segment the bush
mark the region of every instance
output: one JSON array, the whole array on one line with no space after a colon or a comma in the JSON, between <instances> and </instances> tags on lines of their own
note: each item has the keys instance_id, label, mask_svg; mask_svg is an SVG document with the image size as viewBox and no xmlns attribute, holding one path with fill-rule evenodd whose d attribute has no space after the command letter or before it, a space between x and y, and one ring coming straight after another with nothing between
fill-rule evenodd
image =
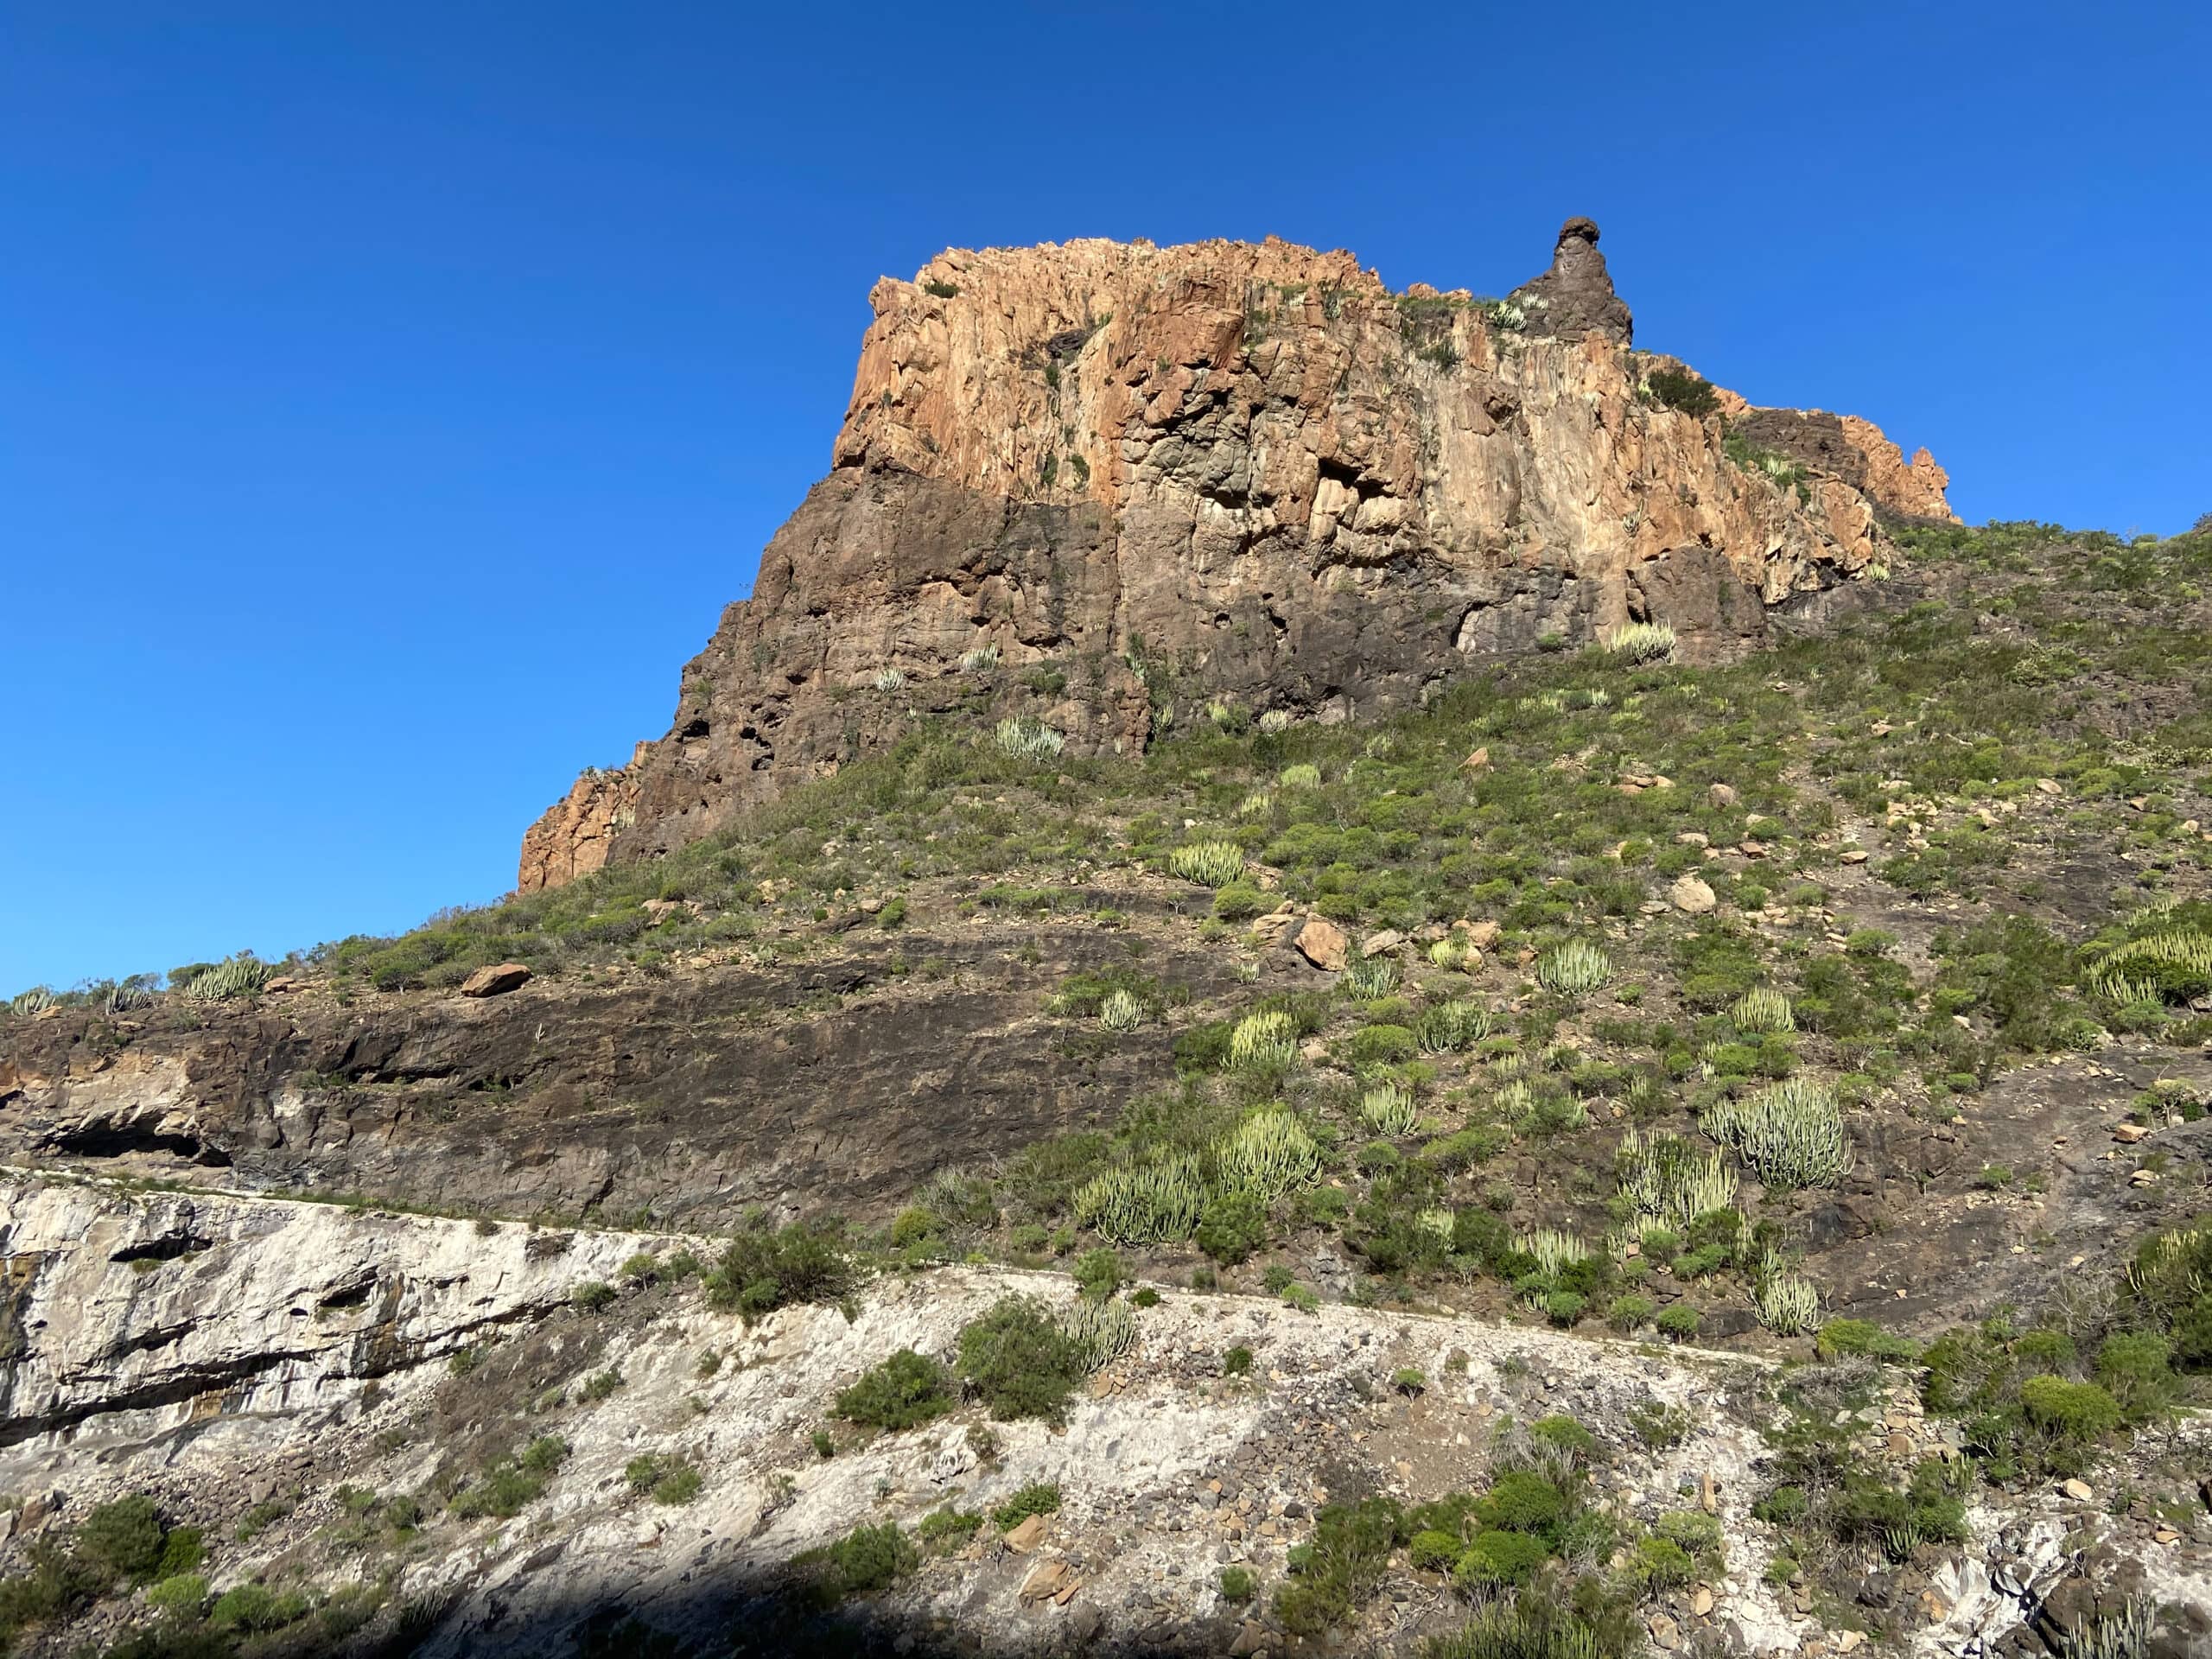
<instances>
[{"instance_id":1,"label":"bush","mask_svg":"<svg viewBox=\"0 0 2212 1659\"><path fill-rule=\"evenodd\" d=\"M858 1283L858 1274L836 1232L795 1223L777 1231L758 1225L737 1233L705 1281L709 1305L721 1311L737 1311L748 1325L786 1304L832 1302L849 1295Z\"/></svg>"},{"instance_id":2,"label":"bush","mask_svg":"<svg viewBox=\"0 0 2212 1659\"><path fill-rule=\"evenodd\" d=\"M1403 1514L1394 1500L1371 1497L1354 1504L1327 1504L1317 1510L1313 1541L1291 1553L1292 1580L1276 1592L1277 1617L1294 1635L1317 1637L1345 1619L1379 1587Z\"/></svg>"},{"instance_id":3,"label":"bush","mask_svg":"<svg viewBox=\"0 0 2212 1659\"><path fill-rule=\"evenodd\" d=\"M2164 1337L2146 1332L2118 1333L2106 1339L2099 1351L2096 1363L2096 1379L2118 1402L2126 1420L2139 1422L2161 1414L2177 1396L2180 1382L2171 1369L2171 1344Z\"/></svg>"},{"instance_id":4,"label":"bush","mask_svg":"<svg viewBox=\"0 0 2212 1659\"><path fill-rule=\"evenodd\" d=\"M250 1581L234 1587L217 1599L209 1614L209 1623L219 1630L232 1630L251 1633L264 1633L279 1630L304 1618L309 1609L306 1596L296 1590L276 1593L260 1583Z\"/></svg>"},{"instance_id":5,"label":"bush","mask_svg":"<svg viewBox=\"0 0 2212 1659\"><path fill-rule=\"evenodd\" d=\"M958 1340L957 1374L987 1402L994 1418L1001 1421L1035 1418L1055 1423L1061 1420L1067 1400L1089 1370L1090 1354L1084 1344L1066 1334L1041 1303L1032 1298L1011 1295L962 1329Z\"/></svg>"},{"instance_id":6,"label":"bush","mask_svg":"<svg viewBox=\"0 0 2212 1659\"><path fill-rule=\"evenodd\" d=\"M1524 1534L1493 1529L1480 1532L1459 1558L1454 1571L1455 1580L1471 1588L1494 1588L1526 1583L1550 1553L1543 1539Z\"/></svg>"},{"instance_id":7,"label":"bush","mask_svg":"<svg viewBox=\"0 0 2212 1659\"><path fill-rule=\"evenodd\" d=\"M1234 1376L1246 1375L1250 1371L1254 1360L1254 1351L1247 1345L1237 1344L1226 1351L1223 1361L1223 1371L1225 1376Z\"/></svg>"},{"instance_id":8,"label":"bush","mask_svg":"<svg viewBox=\"0 0 2212 1659\"><path fill-rule=\"evenodd\" d=\"M569 1455L568 1443L556 1436L543 1436L532 1441L519 1456L495 1459L482 1477L455 1496L448 1508L454 1518L465 1520L486 1517L511 1518L542 1495L549 1481Z\"/></svg>"},{"instance_id":9,"label":"bush","mask_svg":"<svg viewBox=\"0 0 2212 1659\"><path fill-rule=\"evenodd\" d=\"M1009 1532L1032 1516L1056 1513L1061 1505L1061 1491L1056 1484L1041 1482L1026 1484L991 1511L992 1522L1001 1533Z\"/></svg>"},{"instance_id":10,"label":"bush","mask_svg":"<svg viewBox=\"0 0 2212 1659\"><path fill-rule=\"evenodd\" d=\"M1850 1357L1866 1357L1898 1363L1909 1363L1916 1357L1916 1347L1909 1339L1891 1335L1869 1320L1838 1317L1823 1322L1815 1340L1815 1350L1821 1358L1829 1360Z\"/></svg>"},{"instance_id":11,"label":"bush","mask_svg":"<svg viewBox=\"0 0 2212 1659\"><path fill-rule=\"evenodd\" d=\"M949 1506L925 1516L917 1528L917 1536L925 1547L941 1551L948 1550L963 1543L980 1529L984 1518L981 1513L959 1511Z\"/></svg>"},{"instance_id":12,"label":"bush","mask_svg":"<svg viewBox=\"0 0 2212 1659\"><path fill-rule=\"evenodd\" d=\"M2078 1446L2092 1444L2118 1427L2123 1414L2119 1401L2096 1383L2070 1381L2051 1374L2024 1378L2020 1386L2021 1404L2030 1422L2055 1440Z\"/></svg>"},{"instance_id":13,"label":"bush","mask_svg":"<svg viewBox=\"0 0 2212 1659\"><path fill-rule=\"evenodd\" d=\"M1687 368L1661 368L1651 372L1645 381L1653 395L1663 406L1700 419L1718 412L1719 406L1718 395L1712 385Z\"/></svg>"},{"instance_id":14,"label":"bush","mask_svg":"<svg viewBox=\"0 0 2212 1659\"><path fill-rule=\"evenodd\" d=\"M162 1564L164 1536L152 1497L136 1493L96 1507L87 1516L77 1532L76 1548L87 1561L115 1576L137 1582L152 1578Z\"/></svg>"},{"instance_id":15,"label":"bush","mask_svg":"<svg viewBox=\"0 0 2212 1659\"><path fill-rule=\"evenodd\" d=\"M569 1299L576 1310L582 1313L598 1313L612 1305L616 1299L616 1294L611 1287L601 1281L587 1281L573 1286Z\"/></svg>"},{"instance_id":16,"label":"bush","mask_svg":"<svg viewBox=\"0 0 2212 1659\"><path fill-rule=\"evenodd\" d=\"M793 1565L810 1573L817 1599L831 1605L849 1598L879 1592L912 1572L920 1563L920 1551L893 1521L874 1526L862 1526L830 1544L797 1557Z\"/></svg>"},{"instance_id":17,"label":"bush","mask_svg":"<svg viewBox=\"0 0 2212 1659\"><path fill-rule=\"evenodd\" d=\"M1220 1593L1224 1600L1239 1604L1249 1600L1255 1590L1255 1581L1249 1570L1243 1567L1231 1565L1222 1568L1219 1577Z\"/></svg>"},{"instance_id":18,"label":"bush","mask_svg":"<svg viewBox=\"0 0 2212 1659\"><path fill-rule=\"evenodd\" d=\"M1071 1273L1083 1296L1096 1300L1103 1300L1111 1297L1127 1279L1124 1265L1117 1252L1110 1249L1100 1249L1084 1252L1072 1263Z\"/></svg>"},{"instance_id":19,"label":"bush","mask_svg":"<svg viewBox=\"0 0 2212 1659\"><path fill-rule=\"evenodd\" d=\"M900 1350L872 1369L836 1396L834 1414L855 1424L890 1431L905 1430L928 1421L951 1409L954 1404L950 1380L939 1363L909 1349Z\"/></svg>"},{"instance_id":20,"label":"bush","mask_svg":"<svg viewBox=\"0 0 2212 1659\"><path fill-rule=\"evenodd\" d=\"M1699 1310L1689 1303L1678 1301L1664 1308L1658 1316L1656 1325L1662 1333L1676 1340L1686 1340L1694 1338L1699 1332L1701 1322Z\"/></svg>"},{"instance_id":21,"label":"bush","mask_svg":"<svg viewBox=\"0 0 2212 1659\"><path fill-rule=\"evenodd\" d=\"M1202 1209L1194 1236L1198 1248L1224 1267L1239 1264L1265 1245L1269 1236L1267 1206L1253 1193L1243 1188L1231 1188L1211 1194Z\"/></svg>"}]
</instances>

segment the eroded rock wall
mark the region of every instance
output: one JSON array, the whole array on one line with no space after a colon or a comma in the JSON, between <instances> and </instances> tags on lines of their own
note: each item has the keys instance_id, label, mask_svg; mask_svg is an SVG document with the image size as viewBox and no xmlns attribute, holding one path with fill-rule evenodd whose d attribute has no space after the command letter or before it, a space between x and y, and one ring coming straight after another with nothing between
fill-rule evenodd
<instances>
[{"instance_id":1,"label":"eroded rock wall","mask_svg":"<svg viewBox=\"0 0 2212 1659\"><path fill-rule=\"evenodd\" d=\"M1218 241L1166 248L1105 241L940 254L911 282L880 281L832 470L766 550L754 596L729 608L709 647L687 668L674 728L618 773L590 776L530 833L518 880L526 890L685 843L791 785L893 742L921 715L1035 716L1086 753L1142 746L1174 699L1224 696L1294 715L1335 718L1406 704L1475 658L1528 649L1546 634L1583 642L1635 618L1671 622L1691 658L1724 657L1761 638L1766 607L1861 571L1876 556L1878 491L1909 488L1919 512L1935 472L1875 463L1863 433L1795 489L1726 458L1719 421L1680 412L1649 394L1655 358L1636 352L1588 220L1570 220L1547 273L1502 302L1421 287L1396 295L1346 252Z\"/></svg>"}]
</instances>

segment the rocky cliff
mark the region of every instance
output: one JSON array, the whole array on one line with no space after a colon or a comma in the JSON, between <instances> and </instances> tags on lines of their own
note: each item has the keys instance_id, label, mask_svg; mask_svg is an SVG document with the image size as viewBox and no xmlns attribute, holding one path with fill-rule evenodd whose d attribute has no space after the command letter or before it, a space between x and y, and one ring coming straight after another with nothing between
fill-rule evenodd
<instances>
[{"instance_id":1,"label":"rocky cliff","mask_svg":"<svg viewBox=\"0 0 2212 1659\"><path fill-rule=\"evenodd\" d=\"M673 728L618 771L588 772L525 836L518 881L525 892L688 842L788 786L894 741L929 715L1034 719L1080 752L1136 747L1213 697L1288 717L1332 719L1413 702L1476 658L1592 639L1636 619L1669 623L1692 658L1719 658L1760 637L1766 611L1878 563L1882 514L1948 518L1942 473L1923 452L1912 464L1866 422L1716 401L1790 467L1741 464L1716 414L1688 412L1654 395L1651 375L1681 365L1638 350L1588 219L1563 226L1550 269L1503 301L1419 286L1397 294L1346 252L1217 241L1170 248L1103 241L939 255L911 282L880 281L832 469L766 549L753 597L731 606L705 650L686 668Z\"/></svg>"}]
</instances>

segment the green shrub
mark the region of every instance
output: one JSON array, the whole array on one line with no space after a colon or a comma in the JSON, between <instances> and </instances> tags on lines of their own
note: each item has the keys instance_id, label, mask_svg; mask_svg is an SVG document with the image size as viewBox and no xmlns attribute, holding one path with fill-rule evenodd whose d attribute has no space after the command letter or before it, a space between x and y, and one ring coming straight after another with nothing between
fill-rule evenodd
<instances>
[{"instance_id":1,"label":"green shrub","mask_svg":"<svg viewBox=\"0 0 2212 1659\"><path fill-rule=\"evenodd\" d=\"M1276 1591L1275 1607L1278 1618L1293 1634L1315 1637L1344 1621L1379 1587L1403 1516L1399 1505L1386 1497L1370 1497L1352 1504L1326 1504L1317 1510L1313 1539L1290 1554L1291 1580Z\"/></svg>"},{"instance_id":2,"label":"green shrub","mask_svg":"<svg viewBox=\"0 0 2212 1659\"><path fill-rule=\"evenodd\" d=\"M531 1441L518 1457L496 1459L480 1478L455 1496L448 1510L456 1519L467 1520L486 1517L511 1518L542 1495L549 1481L569 1455L568 1443L556 1436L543 1436Z\"/></svg>"},{"instance_id":3,"label":"green shrub","mask_svg":"<svg viewBox=\"0 0 2212 1659\"><path fill-rule=\"evenodd\" d=\"M257 1582L250 1581L232 1588L217 1599L208 1615L208 1623L218 1630L258 1634L280 1630L304 1618L310 1608L305 1594L295 1589L279 1593Z\"/></svg>"},{"instance_id":4,"label":"green shrub","mask_svg":"<svg viewBox=\"0 0 2212 1659\"><path fill-rule=\"evenodd\" d=\"M1207 1198L1195 1230L1195 1243L1205 1254L1225 1267L1239 1264L1266 1244L1268 1236L1268 1211L1263 1201L1247 1189L1235 1188L1216 1192Z\"/></svg>"},{"instance_id":5,"label":"green shrub","mask_svg":"<svg viewBox=\"0 0 2212 1659\"><path fill-rule=\"evenodd\" d=\"M1089 1373L1090 1355L1084 1344L1067 1334L1039 1300L1014 1295L1001 1300L983 1315L963 1327L958 1338L957 1373L986 1402L995 1420L1034 1418L1058 1423L1076 1386Z\"/></svg>"},{"instance_id":6,"label":"green shrub","mask_svg":"<svg viewBox=\"0 0 2212 1659\"><path fill-rule=\"evenodd\" d=\"M950 1380L939 1363L909 1349L902 1349L879 1363L837 1395L832 1409L836 1416L856 1424L893 1432L917 1427L950 1411L955 1403Z\"/></svg>"},{"instance_id":7,"label":"green shrub","mask_svg":"<svg viewBox=\"0 0 2212 1659\"><path fill-rule=\"evenodd\" d=\"M1351 1035L1345 1055L1353 1066L1362 1068L1402 1064L1415 1058L1421 1046L1414 1031L1395 1023L1367 1026Z\"/></svg>"},{"instance_id":8,"label":"green shrub","mask_svg":"<svg viewBox=\"0 0 2212 1659\"><path fill-rule=\"evenodd\" d=\"M893 1521L873 1526L861 1526L831 1543L796 1557L793 1565L810 1575L817 1600L832 1605L850 1598L879 1593L912 1572L920 1565L920 1550Z\"/></svg>"},{"instance_id":9,"label":"green shrub","mask_svg":"<svg viewBox=\"0 0 2212 1659\"><path fill-rule=\"evenodd\" d=\"M1916 1346L1909 1340L1885 1332L1869 1320L1844 1318L1827 1319L1821 1326L1815 1343L1816 1353L1824 1359L1865 1356L1888 1361L1909 1363L1916 1357Z\"/></svg>"},{"instance_id":10,"label":"green shrub","mask_svg":"<svg viewBox=\"0 0 2212 1659\"><path fill-rule=\"evenodd\" d=\"M1219 1590L1224 1599L1235 1604L1241 1604L1249 1600L1255 1592L1255 1584L1249 1569L1241 1566L1231 1565L1222 1568L1219 1576Z\"/></svg>"},{"instance_id":11,"label":"green shrub","mask_svg":"<svg viewBox=\"0 0 2212 1659\"><path fill-rule=\"evenodd\" d=\"M2050 1374L2026 1377L2020 1384L2020 1400L2029 1421L2052 1439L2076 1446L2092 1444L2118 1427L2124 1414L2117 1399L2096 1383L2070 1381Z\"/></svg>"},{"instance_id":12,"label":"green shrub","mask_svg":"<svg viewBox=\"0 0 2212 1659\"><path fill-rule=\"evenodd\" d=\"M1654 397L1666 407L1700 419L1719 412L1719 398L1712 385L1687 368L1663 368L1653 371L1645 381Z\"/></svg>"},{"instance_id":13,"label":"green shrub","mask_svg":"<svg viewBox=\"0 0 2212 1659\"><path fill-rule=\"evenodd\" d=\"M598 1313L611 1306L616 1299L616 1292L603 1281L582 1281L571 1288L570 1300L573 1306L581 1313Z\"/></svg>"},{"instance_id":14,"label":"green shrub","mask_svg":"<svg viewBox=\"0 0 2212 1659\"><path fill-rule=\"evenodd\" d=\"M1103 1300L1111 1297L1127 1279L1125 1267L1118 1253L1109 1248L1086 1251L1077 1257L1071 1268L1071 1273L1083 1295L1092 1300Z\"/></svg>"},{"instance_id":15,"label":"green shrub","mask_svg":"<svg viewBox=\"0 0 2212 1659\"><path fill-rule=\"evenodd\" d=\"M1250 1371L1254 1360L1254 1352L1248 1345L1237 1344L1226 1351L1223 1362L1223 1371L1225 1376L1234 1376L1245 1375Z\"/></svg>"},{"instance_id":16,"label":"green shrub","mask_svg":"<svg viewBox=\"0 0 2212 1659\"><path fill-rule=\"evenodd\" d=\"M1459 1557L1454 1570L1455 1580L1471 1588L1493 1589L1527 1583L1551 1551L1542 1538L1516 1532L1491 1529L1479 1533Z\"/></svg>"},{"instance_id":17,"label":"green shrub","mask_svg":"<svg viewBox=\"0 0 2212 1659\"><path fill-rule=\"evenodd\" d=\"M721 1311L736 1311L748 1324L789 1304L834 1302L851 1294L860 1278L836 1232L794 1223L777 1231L758 1224L736 1233L705 1281L709 1305Z\"/></svg>"},{"instance_id":18,"label":"green shrub","mask_svg":"<svg viewBox=\"0 0 2212 1659\"><path fill-rule=\"evenodd\" d=\"M114 1576L137 1582L152 1578L162 1563L164 1537L153 1498L143 1494L134 1494L95 1507L76 1532L76 1549L90 1562Z\"/></svg>"},{"instance_id":19,"label":"green shrub","mask_svg":"<svg viewBox=\"0 0 2212 1659\"><path fill-rule=\"evenodd\" d=\"M1689 1340L1699 1333L1701 1323L1699 1310L1689 1303L1678 1301L1662 1309L1656 1320L1657 1328L1663 1334L1676 1340Z\"/></svg>"},{"instance_id":20,"label":"green shrub","mask_svg":"<svg viewBox=\"0 0 2212 1659\"><path fill-rule=\"evenodd\" d=\"M185 1573L161 1579L148 1589L146 1598L149 1604L165 1611L196 1614L207 1605L210 1587L205 1576L197 1573Z\"/></svg>"},{"instance_id":21,"label":"green shrub","mask_svg":"<svg viewBox=\"0 0 2212 1659\"><path fill-rule=\"evenodd\" d=\"M1025 1485L990 1511L992 1522L1001 1533L1009 1532L1032 1516L1055 1513L1061 1507L1060 1488L1055 1483L1039 1482Z\"/></svg>"},{"instance_id":22,"label":"green shrub","mask_svg":"<svg viewBox=\"0 0 2212 1659\"><path fill-rule=\"evenodd\" d=\"M967 1541L980 1529L985 1517L980 1513L958 1511L949 1505L925 1516L917 1528L917 1537L925 1547L938 1551L949 1550Z\"/></svg>"}]
</instances>

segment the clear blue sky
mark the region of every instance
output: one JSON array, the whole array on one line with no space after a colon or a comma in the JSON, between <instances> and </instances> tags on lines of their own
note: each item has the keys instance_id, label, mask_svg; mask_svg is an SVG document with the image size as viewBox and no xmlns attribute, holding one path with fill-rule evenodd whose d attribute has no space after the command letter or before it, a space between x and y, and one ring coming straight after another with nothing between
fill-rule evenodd
<instances>
[{"instance_id":1,"label":"clear blue sky","mask_svg":"<svg viewBox=\"0 0 2212 1659\"><path fill-rule=\"evenodd\" d=\"M2212 28L2188 5L1434 7L651 4L164 4L28 0L0 19L0 601L7 713L0 723L0 991L401 926L507 888L522 829L577 772L665 729L681 664L753 581L759 548L826 466L875 276L910 274L938 248L1071 238L1264 236L1354 249L1389 281L1503 290L1540 270L1565 215L1594 216L1643 345L1677 353L1754 400L1859 411L1946 462L1963 513L2175 532L2212 507L2205 308L2212 156L2204 111Z\"/></svg>"}]
</instances>

